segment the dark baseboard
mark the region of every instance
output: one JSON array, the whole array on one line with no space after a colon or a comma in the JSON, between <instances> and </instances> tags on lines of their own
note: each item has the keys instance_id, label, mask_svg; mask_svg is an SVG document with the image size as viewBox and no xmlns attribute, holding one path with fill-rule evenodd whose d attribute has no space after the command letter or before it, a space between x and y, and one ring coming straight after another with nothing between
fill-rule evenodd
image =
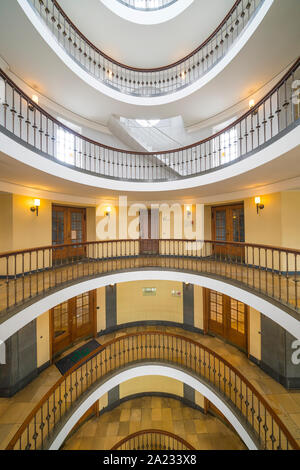
<instances>
[{"instance_id":1,"label":"dark baseboard","mask_svg":"<svg viewBox=\"0 0 300 470\"><path fill-rule=\"evenodd\" d=\"M252 362L259 367L261 367L261 361L259 360L255 357L249 354L248 359Z\"/></svg>"},{"instance_id":2,"label":"dark baseboard","mask_svg":"<svg viewBox=\"0 0 300 470\"><path fill-rule=\"evenodd\" d=\"M283 376L276 371L275 371L269 366L261 361L260 362L260 368L276 381L282 385L288 390L300 390L300 377L287 377Z\"/></svg>"},{"instance_id":3,"label":"dark baseboard","mask_svg":"<svg viewBox=\"0 0 300 470\"><path fill-rule=\"evenodd\" d=\"M163 326L179 328L187 331L194 332L200 334L204 334L203 330L194 326L180 323L169 321L148 320L146 321L141 321L129 322L118 325L112 326L104 330L98 331L97 336L99 337L121 330L125 328L145 326Z\"/></svg>"},{"instance_id":4,"label":"dark baseboard","mask_svg":"<svg viewBox=\"0 0 300 470\"><path fill-rule=\"evenodd\" d=\"M48 361L41 366L39 367L38 367L37 371L38 369L38 374L42 373L45 370L51 365L51 361L50 360Z\"/></svg>"},{"instance_id":5,"label":"dark baseboard","mask_svg":"<svg viewBox=\"0 0 300 470\"><path fill-rule=\"evenodd\" d=\"M14 395L25 387L31 382L38 376L38 369L36 369L33 371L25 377L20 380L11 386L7 387L0 388L0 397L3 398L10 398L14 396Z\"/></svg>"},{"instance_id":6,"label":"dark baseboard","mask_svg":"<svg viewBox=\"0 0 300 470\"><path fill-rule=\"evenodd\" d=\"M35 379L37 378L39 374L45 370L51 365L51 361L47 361L47 362L33 371L25 377L13 385L9 387L6 387L0 388L0 398L10 398L14 396L14 395L25 387Z\"/></svg>"}]
</instances>

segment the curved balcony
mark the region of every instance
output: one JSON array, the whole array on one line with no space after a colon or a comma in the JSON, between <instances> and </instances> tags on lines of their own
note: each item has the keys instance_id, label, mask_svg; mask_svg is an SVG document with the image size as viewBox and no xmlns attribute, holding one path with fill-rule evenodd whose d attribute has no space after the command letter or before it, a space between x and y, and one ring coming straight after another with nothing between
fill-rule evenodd
<instances>
[{"instance_id":1,"label":"curved balcony","mask_svg":"<svg viewBox=\"0 0 300 470\"><path fill-rule=\"evenodd\" d=\"M270 246L234 242L183 240L152 240L157 247L157 254L143 254L140 240L125 240L88 242L35 248L19 251L0 254L0 276L5 281L0 284L0 338L3 342L14 333L38 316L63 301L87 291L106 285L140 279L165 279L191 283L214 289L252 306L287 330L295 337L300 339L300 286L298 281L300 272L300 250L295 250Z\"/></svg>"},{"instance_id":2,"label":"curved balcony","mask_svg":"<svg viewBox=\"0 0 300 470\"><path fill-rule=\"evenodd\" d=\"M168 376L182 381L201 393L213 403L225 416L234 427L249 449L286 450L299 448L298 444L272 408L255 387L234 367L227 361L210 349L200 343L176 334L156 331L147 331L121 336L99 347L79 362L54 384L28 416L8 445L7 450L18 450L59 449L71 430L81 417L103 394L122 382L134 377L149 375L154 376Z\"/></svg>"},{"instance_id":3,"label":"curved balcony","mask_svg":"<svg viewBox=\"0 0 300 470\"><path fill-rule=\"evenodd\" d=\"M72 22L60 6L56 0L17 0L25 13L45 40L62 59L66 63L87 82L99 90L114 98L135 104L162 104L160 97L173 95L172 100L178 98L175 94L189 88L188 94L199 87L198 82L227 57L229 52L236 54L239 48L233 52L234 47L242 37L248 31L250 36L271 6L273 0L237 0L231 9L218 27L199 47L183 58L171 64L153 69L138 68L118 62L100 50L88 40ZM155 97L160 98L157 102L153 101ZM257 25L253 20L257 17ZM83 78L83 73L88 75Z\"/></svg>"},{"instance_id":4,"label":"curved balcony","mask_svg":"<svg viewBox=\"0 0 300 470\"><path fill-rule=\"evenodd\" d=\"M123 439L113 446L111 450L174 450L178 451L187 450L196 450L189 443L180 437L172 433L166 431L154 429L147 429L132 434Z\"/></svg>"},{"instance_id":5,"label":"curved balcony","mask_svg":"<svg viewBox=\"0 0 300 470\"><path fill-rule=\"evenodd\" d=\"M100 0L105 6L115 14L130 22L145 25L154 25L168 21L176 17L189 7L195 0Z\"/></svg>"},{"instance_id":6,"label":"curved balcony","mask_svg":"<svg viewBox=\"0 0 300 470\"><path fill-rule=\"evenodd\" d=\"M15 85L4 72L0 70L0 87L3 78L2 100L0 95L0 131L35 153L36 167L50 160L71 169L79 170L86 176L80 180L81 174L76 172L78 181L90 185L130 191L146 190L151 191L180 189L198 186L228 178L264 164L279 155L274 156L279 147L276 142L298 126L300 121L299 95L300 59L298 59L287 73L267 95L240 118L221 131L194 144L173 150L158 152L141 152L127 151L107 146L78 134L58 121L45 111ZM275 148L268 156L266 148L275 143ZM258 159L255 155L260 152L266 154ZM20 160L26 164L24 154ZM61 176L60 167L56 173ZM11 150L11 140L7 148ZM163 181L164 185L155 186ZM12 156L16 157L17 149ZM45 167L52 166L47 163Z\"/></svg>"},{"instance_id":7,"label":"curved balcony","mask_svg":"<svg viewBox=\"0 0 300 470\"><path fill-rule=\"evenodd\" d=\"M162 9L170 6L178 1L179 0L117 0L119 3L133 9L145 11L153 11Z\"/></svg>"}]
</instances>

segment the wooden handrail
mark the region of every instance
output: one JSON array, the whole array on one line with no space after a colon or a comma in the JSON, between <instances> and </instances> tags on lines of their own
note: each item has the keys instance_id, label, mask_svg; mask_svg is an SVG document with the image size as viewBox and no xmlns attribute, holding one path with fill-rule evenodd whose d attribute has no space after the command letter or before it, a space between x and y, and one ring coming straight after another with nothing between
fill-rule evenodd
<instances>
[{"instance_id":1,"label":"wooden handrail","mask_svg":"<svg viewBox=\"0 0 300 470\"><path fill-rule=\"evenodd\" d=\"M10 450L14 448L15 444L22 435L26 428L42 406L59 387L74 371L78 369L90 359L97 355L111 345L131 337L147 335L155 335L171 337L189 342L189 343L201 348L226 366L243 381L246 386L256 395L262 404L280 428L286 435L294 449L299 450L300 448L297 442L266 400L247 378L243 376L237 368L229 363L226 359L222 358L220 355L201 343L182 335L152 330L141 332L135 332L118 337L111 340L100 346L83 358L64 374L50 389L38 403L27 417L7 446L5 450Z\"/></svg>"},{"instance_id":2,"label":"wooden handrail","mask_svg":"<svg viewBox=\"0 0 300 470\"><path fill-rule=\"evenodd\" d=\"M236 0L234 4L220 24L217 27L206 40L190 53L185 56L177 61L164 66L153 68L139 68L124 64L112 58L99 49L90 41L86 37L75 25L70 19L56 0L51 0L59 12L63 17L69 24L78 35L97 53L114 64L128 70L136 72L146 73L157 72L170 69L184 62L190 58L202 49L222 28L231 15L241 2L243 0Z\"/></svg>"},{"instance_id":3,"label":"wooden handrail","mask_svg":"<svg viewBox=\"0 0 300 470\"><path fill-rule=\"evenodd\" d=\"M300 55L293 64L276 85L253 107L232 123L214 134L192 144L183 147L155 152L147 152L126 150L106 145L82 135L63 124L34 102L25 92L21 90L0 67L0 76L19 94L34 108L35 108L42 114L62 129L78 138L91 144L111 151L129 155L152 156L163 155L185 151L202 145L214 139L233 128L249 116L256 110L279 88L298 67L300 64Z\"/></svg>"},{"instance_id":4,"label":"wooden handrail","mask_svg":"<svg viewBox=\"0 0 300 470\"><path fill-rule=\"evenodd\" d=\"M300 255L300 249L289 248L277 246L244 242L225 241L217 240L212 240L204 239L206 240L188 239L149 239L152 241L164 242L197 243L205 243L215 245L231 246L244 248L248 247L253 248L278 251L290 254ZM125 242L139 243L141 239L116 239L114 240L100 240L84 242L80 242L65 244L52 245L40 246L27 249L16 250L0 253L0 258L7 258L7 257L40 251L49 250L53 250L65 248L73 248L98 244L109 244ZM159 254L152 256L160 256Z\"/></svg>"},{"instance_id":5,"label":"wooden handrail","mask_svg":"<svg viewBox=\"0 0 300 470\"><path fill-rule=\"evenodd\" d=\"M112 450L116 450L121 446L130 440L143 435L150 434L154 434L163 435L171 438L179 442L190 450L196 450L194 447L182 438L170 432L164 430L152 429L146 429L131 434L121 440L110 449Z\"/></svg>"}]
</instances>

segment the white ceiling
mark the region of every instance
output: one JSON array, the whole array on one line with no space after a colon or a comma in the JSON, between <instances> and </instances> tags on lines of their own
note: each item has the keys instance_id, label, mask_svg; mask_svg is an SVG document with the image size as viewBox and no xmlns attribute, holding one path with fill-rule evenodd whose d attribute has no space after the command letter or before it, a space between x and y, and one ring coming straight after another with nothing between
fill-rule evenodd
<instances>
[{"instance_id":1,"label":"white ceiling","mask_svg":"<svg viewBox=\"0 0 300 470\"><path fill-rule=\"evenodd\" d=\"M192 51L202 43L220 23L234 4L235 0L195 0L191 6L174 19L162 24L148 26L135 24L122 19L107 8L98 0L59 0L60 5L72 21L85 36L100 49L118 61L132 66L150 68L174 62Z\"/></svg>"},{"instance_id":2,"label":"white ceiling","mask_svg":"<svg viewBox=\"0 0 300 470\"><path fill-rule=\"evenodd\" d=\"M90 87L74 74L69 69L46 44L26 17L16 0L0 0L0 55L10 65L11 71L40 93L69 110L94 122L106 125L112 113L130 118L150 119L165 118L181 115L186 126L193 125L212 117L248 97L267 83L293 61L299 55L300 30L299 26L300 18L299 0L276 0L265 18L250 40L234 60L219 75L200 90L181 100L167 105L148 107L129 105L103 95ZM107 27L118 42L122 45L123 37L119 28L115 34L110 22L100 22L102 28ZM166 32L172 22L158 26ZM129 23L131 28L152 28ZM184 34L179 35L177 31L173 38L183 40ZM101 12L99 0L91 0L91 5L94 1ZM80 0L68 0L75 3L80 6ZM202 4L202 0L194 1L198 5L198 1ZM170 33L164 35L170 38ZM195 45L200 42L197 38ZM190 30L189 23L186 29ZM112 13L107 12L111 18ZM154 58L157 54L152 52Z\"/></svg>"}]
</instances>

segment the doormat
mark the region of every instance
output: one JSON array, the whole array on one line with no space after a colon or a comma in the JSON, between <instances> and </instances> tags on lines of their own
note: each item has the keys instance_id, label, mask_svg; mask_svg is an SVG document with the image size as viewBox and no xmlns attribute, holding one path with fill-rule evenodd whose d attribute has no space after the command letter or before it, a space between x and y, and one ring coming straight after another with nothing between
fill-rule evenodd
<instances>
[{"instance_id":1,"label":"doormat","mask_svg":"<svg viewBox=\"0 0 300 470\"><path fill-rule=\"evenodd\" d=\"M63 375L70 369L78 362L94 350L96 350L101 345L94 339L93 339L86 344L73 351L73 352L59 360L55 363L56 366L62 375Z\"/></svg>"}]
</instances>

